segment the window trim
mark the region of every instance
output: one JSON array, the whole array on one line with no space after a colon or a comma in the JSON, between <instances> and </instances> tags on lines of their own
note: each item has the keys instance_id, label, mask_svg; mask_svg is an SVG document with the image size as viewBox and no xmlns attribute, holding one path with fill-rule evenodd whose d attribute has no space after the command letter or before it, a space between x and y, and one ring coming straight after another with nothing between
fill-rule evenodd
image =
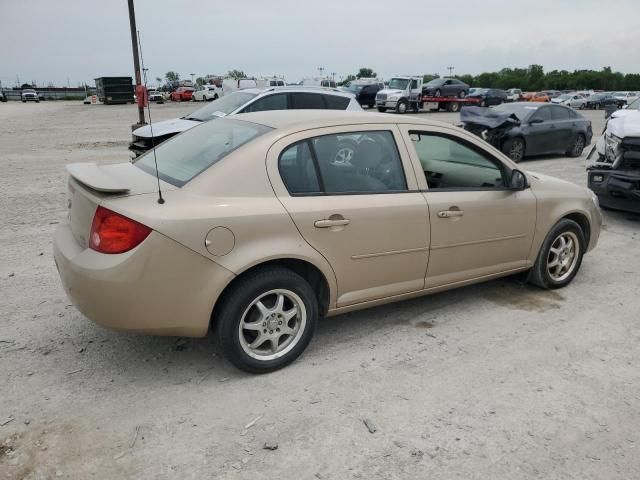
<instances>
[{"instance_id":1,"label":"window trim","mask_svg":"<svg viewBox=\"0 0 640 480\"><path fill-rule=\"evenodd\" d=\"M409 189L408 184L407 175L399 148L396 139L392 130L358 130L338 133L330 133L309 137L292 143L282 148L277 158L277 170L281 181L290 197L330 196L370 195L408 193L420 193L421 189ZM312 140L318 138L329 136L352 135L375 133L380 133L385 131L391 135L403 177L405 189L401 190L360 191L336 192L327 192L319 165L316 152ZM280 168L282 155L292 147L303 143L307 143L312 157L320 191L316 192L292 193L284 179Z\"/></svg>"},{"instance_id":2,"label":"window trim","mask_svg":"<svg viewBox=\"0 0 640 480\"><path fill-rule=\"evenodd\" d=\"M507 180L512 170L501 160L482 148L463 138L453 134L435 131L422 131L409 128L406 131L419 164L420 170L423 174L427 188L419 190L422 192L453 192L458 191L462 192L469 191L512 191L507 185ZM464 146L484 157L488 159L491 163L496 164L502 175L504 185L498 188L482 187L456 187L434 188L429 187L418 152L409 136L413 133L420 133L444 138L461 143Z\"/></svg>"}]
</instances>

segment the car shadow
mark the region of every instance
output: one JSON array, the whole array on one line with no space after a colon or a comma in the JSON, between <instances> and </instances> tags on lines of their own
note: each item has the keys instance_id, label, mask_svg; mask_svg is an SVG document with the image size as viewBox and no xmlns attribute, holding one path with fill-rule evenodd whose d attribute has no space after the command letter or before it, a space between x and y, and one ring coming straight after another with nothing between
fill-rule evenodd
<instances>
[{"instance_id":1,"label":"car shadow","mask_svg":"<svg viewBox=\"0 0 640 480\"><path fill-rule=\"evenodd\" d=\"M96 382L121 382L143 386L153 384L198 386L204 384L231 382L252 376L235 368L223 358L212 331L205 338L160 337L110 331L94 325L74 309L75 320L82 325L73 336L74 340L64 348L65 354L58 364L59 373L66 381L85 379L88 375ZM331 317L320 319L313 339L306 352L298 362L323 362L327 354L357 345L362 348L363 337L374 344L386 335L401 329L436 329L480 302L489 302L500 307L529 312L543 312L558 308L564 299L560 294L539 289L524 282L523 274L501 279Z\"/></svg>"}]
</instances>

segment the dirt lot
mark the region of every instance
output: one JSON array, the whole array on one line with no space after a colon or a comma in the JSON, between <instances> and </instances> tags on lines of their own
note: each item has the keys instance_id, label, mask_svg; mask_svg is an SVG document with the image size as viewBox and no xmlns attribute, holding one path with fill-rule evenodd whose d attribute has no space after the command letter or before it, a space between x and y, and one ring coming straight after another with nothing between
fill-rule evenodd
<instances>
[{"instance_id":1,"label":"dirt lot","mask_svg":"<svg viewBox=\"0 0 640 480\"><path fill-rule=\"evenodd\" d=\"M104 330L90 323L70 305L60 285L51 254L52 232L66 218L65 163L80 161L111 162L128 160L127 144L136 115L134 106L84 106L76 102L8 103L0 106L0 478L140 478L445 479L640 479L640 340L639 217L607 211L599 247L584 259L582 270L571 286L558 292L541 291L512 278L324 320L307 352L290 367L270 375L252 376L239 372L221 359L211 339L185 339L133 336ZM523 162L523 166L585 185L584 159L546 158ZM170 118L192 111L191 105L157 105L154 119ZM603 125L602 112L586 112L598 133ZM427 114L455 123L457 114ZM363 420L375 426L375 433L370 433Z\"/></svg>"}]
</instances>

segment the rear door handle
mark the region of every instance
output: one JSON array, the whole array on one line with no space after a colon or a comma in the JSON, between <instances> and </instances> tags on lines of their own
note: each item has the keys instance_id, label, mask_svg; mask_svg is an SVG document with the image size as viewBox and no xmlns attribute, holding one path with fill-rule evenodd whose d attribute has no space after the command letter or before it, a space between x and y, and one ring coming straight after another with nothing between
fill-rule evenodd
<instances>
[{"instance_id":1,"label":"rear door handle","mask_svg":"<svg viewBox=\"0 0 640 480\"><path fill-rule=\"evenodd\" d=\"M439 218L443 218L460 217L464 215L464 211L462 210L442 210L444 211L439 211L437 215L438 215Z\"/></svg>"},{"instance_id":2,"label":"rear door handle","mask_svg":"<svg viewBox=\"0 0 640 480\"><path fill-rule=\"evenodd\" d=\"M345 226L349 224L351 220L342 218L343 219L330 219L318 220L314 222L315 228L328 228L338 226Z\"/></svg>"}]
</instances>

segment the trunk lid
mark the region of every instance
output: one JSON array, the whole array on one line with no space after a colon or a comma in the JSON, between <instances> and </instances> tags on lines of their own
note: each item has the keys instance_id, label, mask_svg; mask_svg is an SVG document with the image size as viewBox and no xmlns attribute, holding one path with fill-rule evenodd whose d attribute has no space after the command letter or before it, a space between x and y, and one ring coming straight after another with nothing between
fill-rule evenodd
<instances>
[{"instance_id":1,"label":"trunk lid","mask_svg":"<svg viewBox=\"0 0 640 480\"><path fill-rule=\"evenodd\" d=\"M88 248L89 242L89 236L95 212L98 206L109 199L157 192L158 188L157 179L130 163L125 163L100 166L92 163L75 163L67 166L67 170L69 174L68 189L68 218L72 232L77 242L84 248ZM161 187L163 191L174 190L178 188L161 181Z\"/></svg>"}]
</instances>

